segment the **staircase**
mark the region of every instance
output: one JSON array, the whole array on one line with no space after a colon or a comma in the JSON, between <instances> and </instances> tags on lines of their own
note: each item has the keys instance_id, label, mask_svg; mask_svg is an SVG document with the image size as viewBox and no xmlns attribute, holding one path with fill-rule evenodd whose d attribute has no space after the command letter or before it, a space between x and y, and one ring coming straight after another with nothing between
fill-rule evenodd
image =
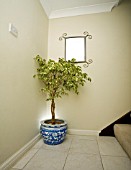
<instances>
[{"instance_id":1,"label":"staircase","mask_svg":"<svg viewBox=\"0 0 131 170\"><path fill-rule=\"evenodd\" d=\"M131 160L131 111L127 113L119 119L114 122L105 128L103 129L99 135L100 136L115 136L118 141L124 150L125 150Z\"/></svg>"}]
</instances>

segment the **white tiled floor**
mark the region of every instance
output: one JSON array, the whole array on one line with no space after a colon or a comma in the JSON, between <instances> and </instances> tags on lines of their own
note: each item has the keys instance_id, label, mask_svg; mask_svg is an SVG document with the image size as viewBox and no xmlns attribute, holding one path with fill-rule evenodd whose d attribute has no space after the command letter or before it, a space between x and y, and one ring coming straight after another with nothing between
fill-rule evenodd
<instances>
[{"instance_id":1,"label":"white tiled floor","mask_svg":"<svg viewBox=\"0 0 131 170\"><path fill-rule=\"evenodd\" d=\"M9 169L12 170L131 170L131 161L126 154L117 141L114 137L103 137L89 136L85 136L67 135L66 139L65 140L62 144L54 146L52 146L44 144L42 139L27 153L24 155L22 159L15 164L13 168Z\"/></svg>"}]
</instances>

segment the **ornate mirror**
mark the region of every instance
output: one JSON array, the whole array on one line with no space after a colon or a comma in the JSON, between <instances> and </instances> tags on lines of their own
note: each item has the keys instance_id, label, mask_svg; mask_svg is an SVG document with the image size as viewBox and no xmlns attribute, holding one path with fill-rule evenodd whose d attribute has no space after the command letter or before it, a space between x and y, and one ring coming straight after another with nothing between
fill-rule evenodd
<instances>
[{"instance_id":1,"label":"ornate mirror","mask_svg":"<svg viewBox=\"0 0 131 170\"><path fill-rule=\"evenodd\" d=\"M60 37L59 38L60 42L63 39L65 39L65 60L67 61L73 59L71 58L75 58L76 59L76 63L86 63L86 67L87 66L91 63L92 63L92 60L90 59L88 59L88 63L86 57L87 57L86 54L87 54L86 51L86 38L89 37L87 38L92 39L92 36L90 35L89 34L86 30L83 34L85 35L83 36L73 36L67 37L67 33L65 33Z\"/></svg>"}]
</instances>

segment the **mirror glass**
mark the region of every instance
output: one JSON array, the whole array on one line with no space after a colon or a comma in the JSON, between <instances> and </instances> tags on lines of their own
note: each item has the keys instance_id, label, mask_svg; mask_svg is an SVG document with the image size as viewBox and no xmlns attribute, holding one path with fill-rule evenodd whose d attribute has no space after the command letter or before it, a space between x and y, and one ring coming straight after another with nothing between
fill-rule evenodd
<instances>
[{"instance_id":1,"label":"mirror glass","mask_svg":"<svg viewBox=\"0 0 131 170\"><path fill-rule=\"evenodd\" d=\"M82 36L80 37L69 37L65 38L65 59L67 60L71 60L73 58L77 59L76 60L76 62L85 62L86 60L86 37Z\"/></svg>"}]
</instances>

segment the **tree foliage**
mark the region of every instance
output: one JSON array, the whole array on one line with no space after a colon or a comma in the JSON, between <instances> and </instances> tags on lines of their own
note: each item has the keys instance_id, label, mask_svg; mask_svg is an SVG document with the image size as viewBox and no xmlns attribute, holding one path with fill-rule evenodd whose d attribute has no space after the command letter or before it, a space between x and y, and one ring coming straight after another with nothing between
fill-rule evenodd
<instances>
[{"instance_id":1,"label":"tree foliage","mask_svg":"<svg viewBox=\"0 0 131 170\"><path fill-rule=\"evenodd\" d=\"M91 79L87 74L82 72L82 70L80 66L76 66L75 61L75 59L70 60L66 61L65 60L64 58L59 58L58 62L55 61L50 59L47 62L44 58L43 60L38 54L35 58L35 61L38 63L37 74L34 75L35 78L37 76L39 80L41 80L43 83L43 88L41 89L42 91L43 92L48 94L48 96L47 100L51 100L57 98L62 97L62 95L67 95L69 91L73 91L77 94L79 93L78 90L79 85L84 86L84 82L85 84L86 80L91 81Z\"/></svg>"},{"instance_id":2,"label":"tree foliage","mask_svg":"<svg viewBox=\"0 0 131 170\"><path fill-rule=\"evenodd\" d=\"M82 72L82 70L80 66L76 66L75 61L75 59L74 59L67 61L66 62L64 58L59 58L58 62L55 61L50 59L47 62L44 58L43 60L38 54L34 59L38 64L37 73L32 77L36 77L43 82L42 92L43 92L48 94L47 101L51 100L51 112L52 116L51 123L54 124L56 123L55 118L55 101L54 103L55 98L59 98L63 96L61 95L68 95L69 91L74 91L77 95L79 92L78 93L78 88L81 84L82 87L86 81L86 80L91 81L91 79L87 74Z\"/></svg>"}]
</instances>

